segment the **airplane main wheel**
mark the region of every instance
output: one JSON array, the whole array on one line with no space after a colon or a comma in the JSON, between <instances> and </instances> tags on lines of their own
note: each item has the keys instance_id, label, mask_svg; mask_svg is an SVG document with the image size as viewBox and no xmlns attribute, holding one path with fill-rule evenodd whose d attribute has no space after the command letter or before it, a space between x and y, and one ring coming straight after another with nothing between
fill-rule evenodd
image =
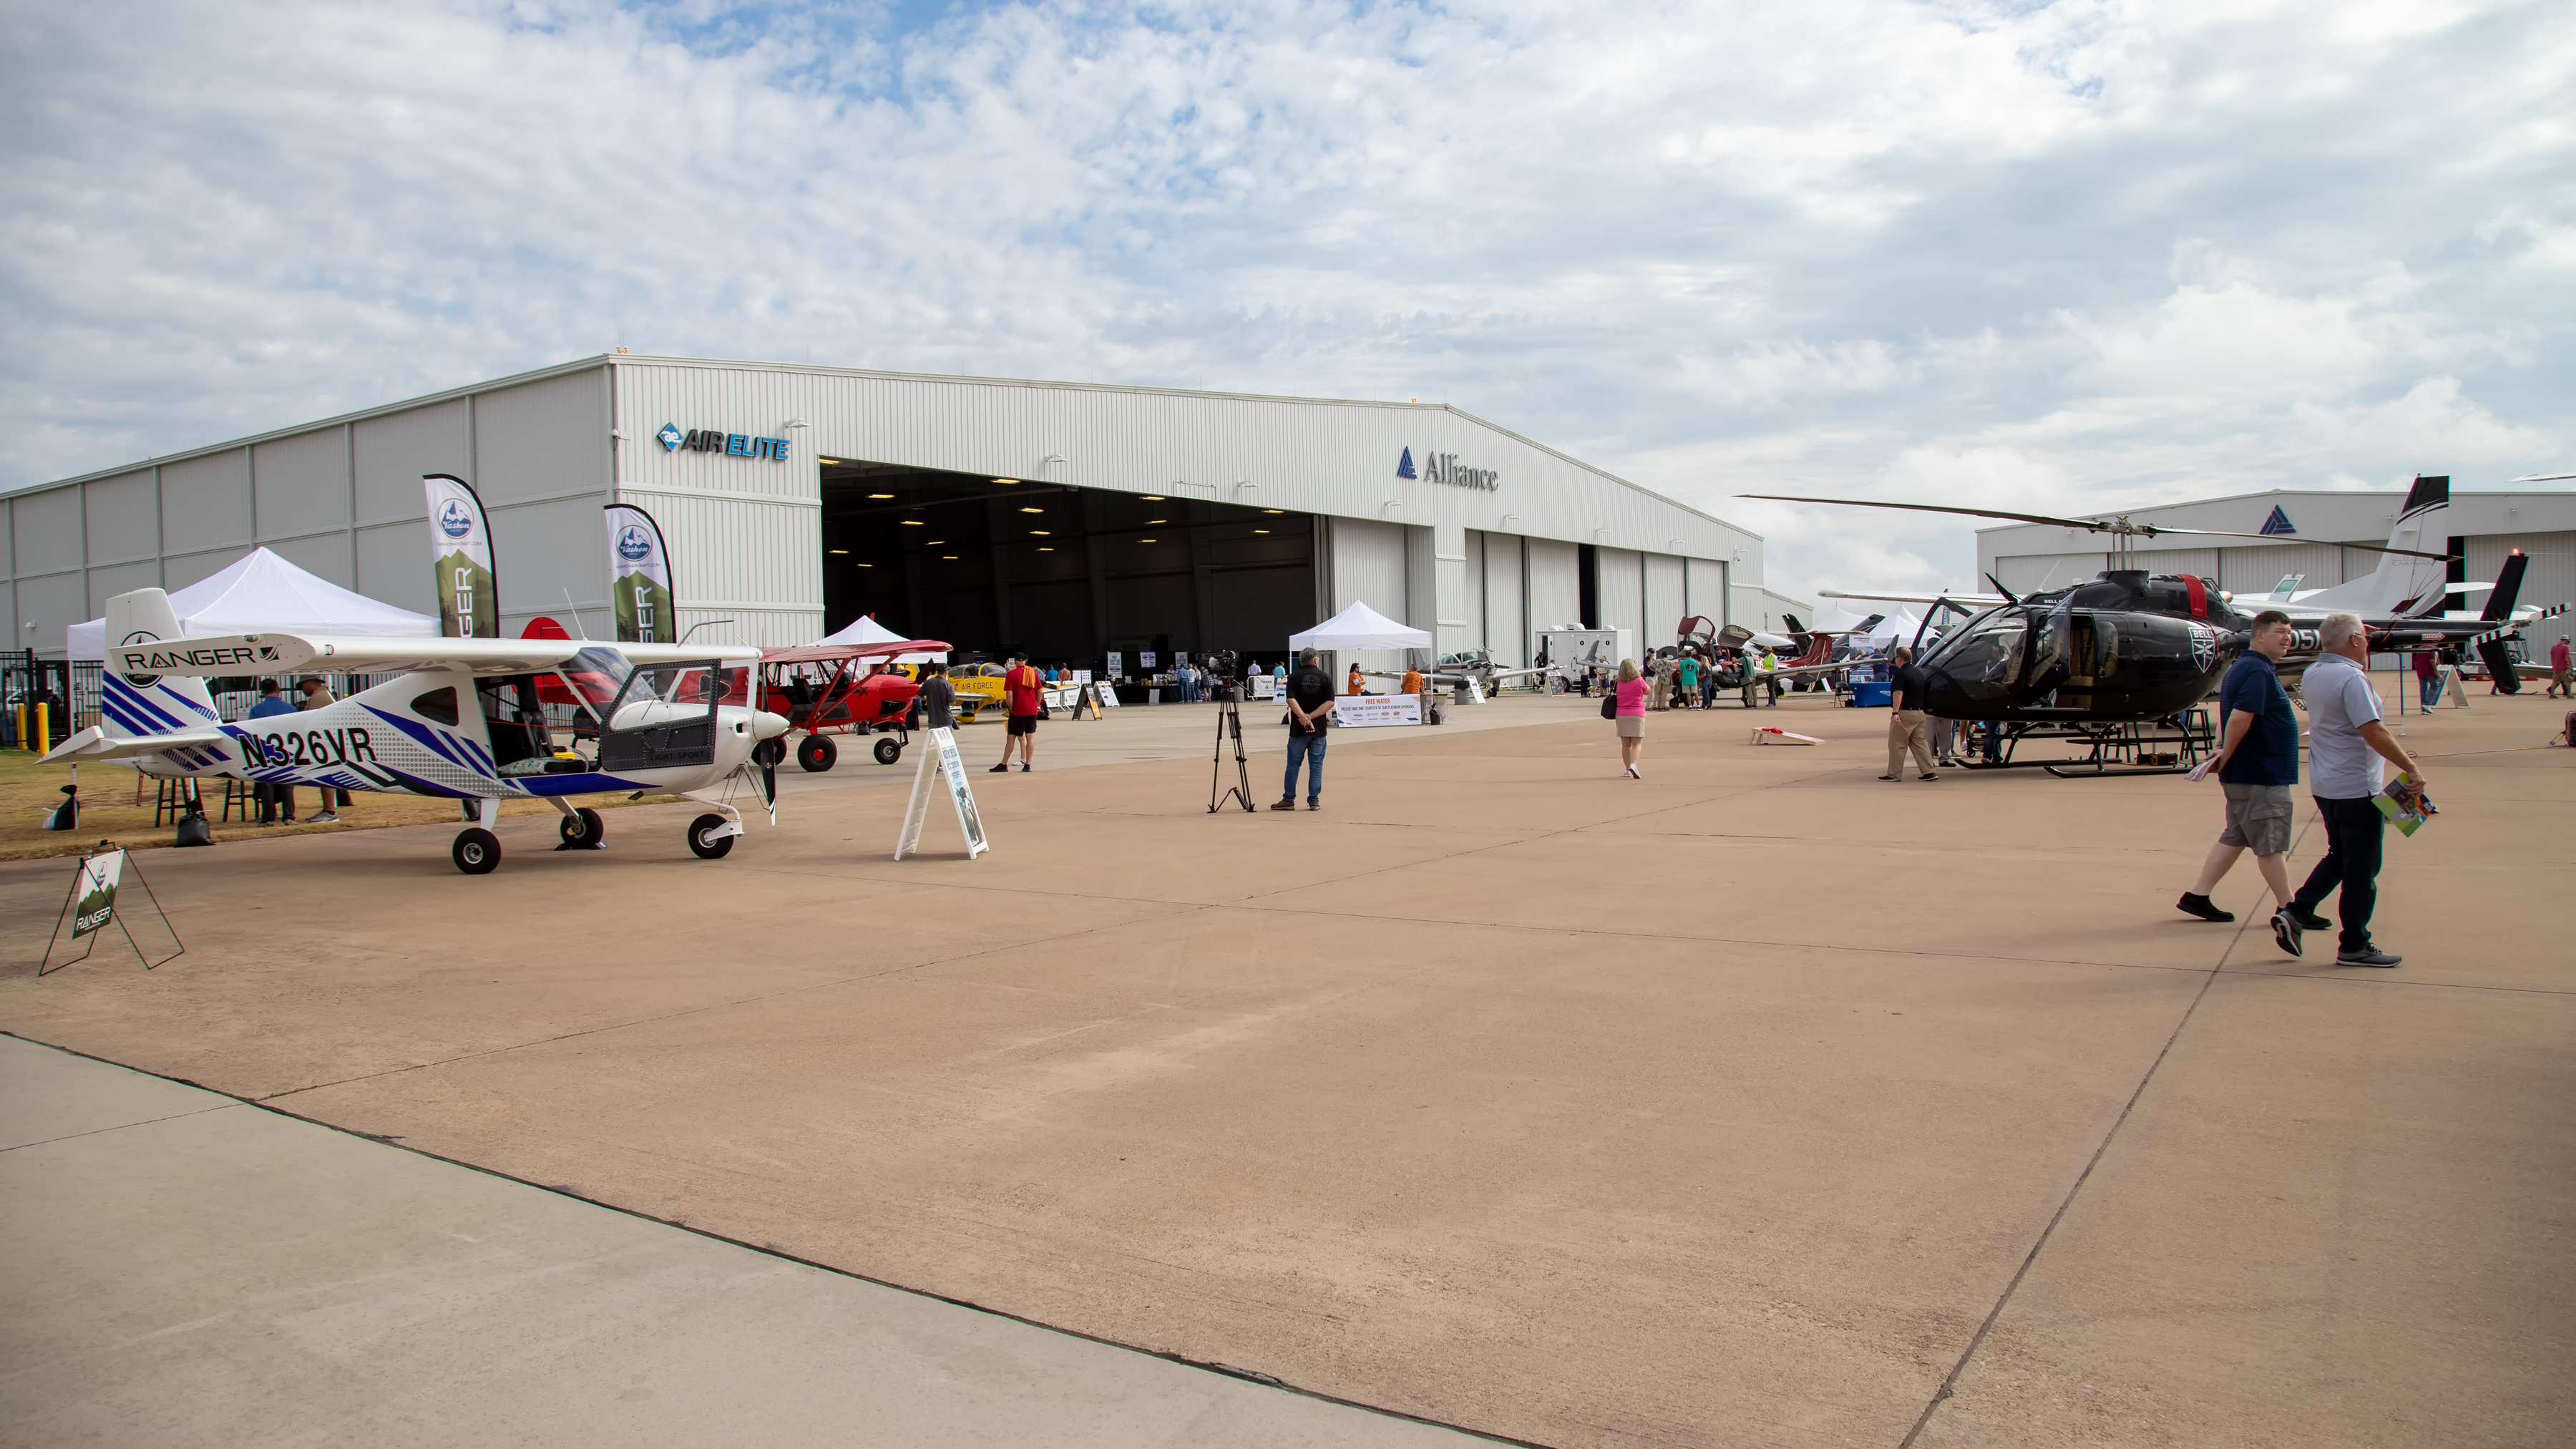
<instances>
[{"instance_id":1,"label":"airplane main wheel","mask_svg":"<svg viewBox=\"0 0 2576 1449\"><path fill-rule=\"evenodd\" d=\"M501 858L501 849L497 838L489 831L476 827L461 831L455 838L452 847L452 860L460 872L470 875L488 874L496 868Z\"/></svg>"},{"instance_id":2,"label":"airplane main wheel","mask_svg":"<svg viewBox=\"0 0 2576 1449\"><path fill-rule=\"evenodd\" d=\"M696 818L689 827L688 842L692 852L702 859L721 859L730 852L736 838L733 834L711 835L711 831L724 827L728 823L724 815L706 814Z\"/></svg>"},{"instance_id":3,"label":"airplane main wheel","mask_svg":"<svg viewBox=\"0 0 2576 1449\"><path fill-rule=\"evenodd\" d=\"M573 816L560 820L560 832L563 843L567 846L577 848L596 848L604 838L604 822L596 810L580 807Z\"/></svg>"},{"instance_id":4,"label":"airplane main wheel","mask_svg":"<svg viewBox=\"0 0 2576 1449\"><path fill-rule=\"evenodd\" d=\"M897 763L900 757L902 747L899 741L891 737L877 739L872 748L872 753L879 764L889 765Z\"/></svg>"},{"instance_id":5,"label":"airplane main wheel","mask_svg":"<svg viewBox=\"0 0 2576 1449\"><path fill-rule=\"evenodd\" d=\"M806 772L825 772L831 769L837 758L837 745L829 737L809 734L798 746L796 752L798 764Z\"/></svg>"}]
</instances>

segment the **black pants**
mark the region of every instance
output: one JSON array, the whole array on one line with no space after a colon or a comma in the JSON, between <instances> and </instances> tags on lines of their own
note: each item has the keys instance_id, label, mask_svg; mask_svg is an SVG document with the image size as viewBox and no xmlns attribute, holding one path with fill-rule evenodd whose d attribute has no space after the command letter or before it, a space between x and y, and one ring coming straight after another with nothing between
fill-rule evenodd
<instances>
[{"instance_id":1,"label":"black pants","mask_svg":"<svg viewBox=\"0 0 2576 1449\"><path fill-rule=\"evenodd\" d=\"M2327 895L2339 889L2339 951L2362 952L2373 946L2368 926L2376 904L2376 876L2382 864L2384 819L2372 798L2340 799L2315 798L2325 826L2328 850L2295 895L2293 905L2312 914Z\"/></svg>"},{"instance_id":2,"label":"black pants","mask_svg":"<svg viewBox=\"0 0 2576 1449\"><path fill-rule=\"evenodd\" d=\"M258 781L253 788L259 804L259 818L264 822L278 819L281 806L284 820L291 822L295 820L295 787L291 784L277 784Z\"/></svg>"}]
</instances>

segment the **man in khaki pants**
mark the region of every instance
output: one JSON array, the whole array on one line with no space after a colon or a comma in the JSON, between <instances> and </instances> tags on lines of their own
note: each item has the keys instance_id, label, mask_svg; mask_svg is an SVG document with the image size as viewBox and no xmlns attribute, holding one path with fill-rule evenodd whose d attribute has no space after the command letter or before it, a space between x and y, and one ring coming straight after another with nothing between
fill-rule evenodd
<instances>
[{"instance_id":1,"label":"man in khaki pants","mask_svg":"<svg viewBox=\"0 0 2576 1449\"><path fill-rule=\"evenodd\" d=\"M1928 686L1922 672L1914 667L1912 649L1900 645L1890 652L1893 665L1888 772L1878 778L1889 781L1900 780L1907 750L1911 750L1920 770L1919 779L1927 782L1938 778L1926 735L1926 717L1923 708Z\"/></svg>"}]
</instances>

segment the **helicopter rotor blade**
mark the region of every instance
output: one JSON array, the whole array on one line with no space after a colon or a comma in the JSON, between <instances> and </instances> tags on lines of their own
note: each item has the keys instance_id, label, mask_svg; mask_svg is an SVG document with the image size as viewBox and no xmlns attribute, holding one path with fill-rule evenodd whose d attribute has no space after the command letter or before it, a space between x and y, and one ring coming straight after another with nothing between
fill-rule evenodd
<instances>
[{"instance_id":1,"label":"helicopter rotor blade","mask_svg":"<svg viewBox=\"0 0 2576 1449\"><path fill-rule=\"evenodd\" d=\"M2010 605L2018 605L2020 601L2011 591L2003 586L1993 573L1985 575Z\"/></svg>"},{"instance_id":2,"label":"helicopter rotor blade","mask_svg":"<svg viewBox=\"0 0 2576 1449\"><path fill-rule=\"evenodd\" d=\"M2275 543L2314 542L2280 535L2123 523L2099 520L1963 507L1778 495L1740 494L1745 498L1946 513L2083 529L2094 532L2152 537L2165 534L2253 538ZM2448 561L2451 555L2361 543L2338 545L2361 550Z\"/></svg>"}]
</instances>

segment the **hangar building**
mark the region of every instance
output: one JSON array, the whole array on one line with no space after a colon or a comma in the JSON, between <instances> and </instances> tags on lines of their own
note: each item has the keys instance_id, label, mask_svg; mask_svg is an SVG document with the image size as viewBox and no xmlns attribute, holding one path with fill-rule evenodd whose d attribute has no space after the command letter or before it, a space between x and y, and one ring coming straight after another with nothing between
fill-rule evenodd
<instances>
[{"instance_id":1,"label":"hangar building","mask_svg":"<svg viewBox=\"0 0 2576 1449\"><path fill-rule=\"evenodd\" d=\"M2303 588L2323 588L2371 573L2383 555L2341 546L2351 542L2386 544L2407 492L2275 490L2132 510L2132 521L2159 525L2270 534L2279 542L2225 541L2185 536L2139 539L2140 565L2157 572L2204 576L2240 596L2270 593L2287 574L2304 574ZM2542 605L2576 602L2576 492L2464 492L2453 490L2442 544L2455 559L2450 576L2456 580L2494 581L2506 555L2518 547L2530 557L2518 603ZM2099 536L2051 525L2018 524L1978 530L1979 569L2018 594L2085 581L2109 565ZM2449 608L2483 608L2483 596L2452 599Z\"/></svg>"},{"instance_id":2,"label":"hangar building","mask_svg":"<svg viewBox=\"0 0 2576 1449\"><path fill-rule=\"evenodd\" d=\"M58 657L68 624L99 615L108 596L140 586L185 587L261 544L330 581L405 608L434 614L421 475L447 472L473 483L490 513L505 632L542 613L608 635L606 503L634 503L656 516L671 550L679 625L710 641L806 643L867 613L899 631L989 653L1024 644L1041 660L1097 661L1108 650L1280 650L1287 636L1357 599L1434 634L1441 652L1482 647L1511 665L1529 659L1535 629L1576 623L1634 629L1640 646L1664 642L1684 615L1774 625L1781 601L1763 590L1761 538L1445 404L1383 403L620 355L592 358L26 489L2 497L13 643Z\"/></svg>"}]
</instances>

